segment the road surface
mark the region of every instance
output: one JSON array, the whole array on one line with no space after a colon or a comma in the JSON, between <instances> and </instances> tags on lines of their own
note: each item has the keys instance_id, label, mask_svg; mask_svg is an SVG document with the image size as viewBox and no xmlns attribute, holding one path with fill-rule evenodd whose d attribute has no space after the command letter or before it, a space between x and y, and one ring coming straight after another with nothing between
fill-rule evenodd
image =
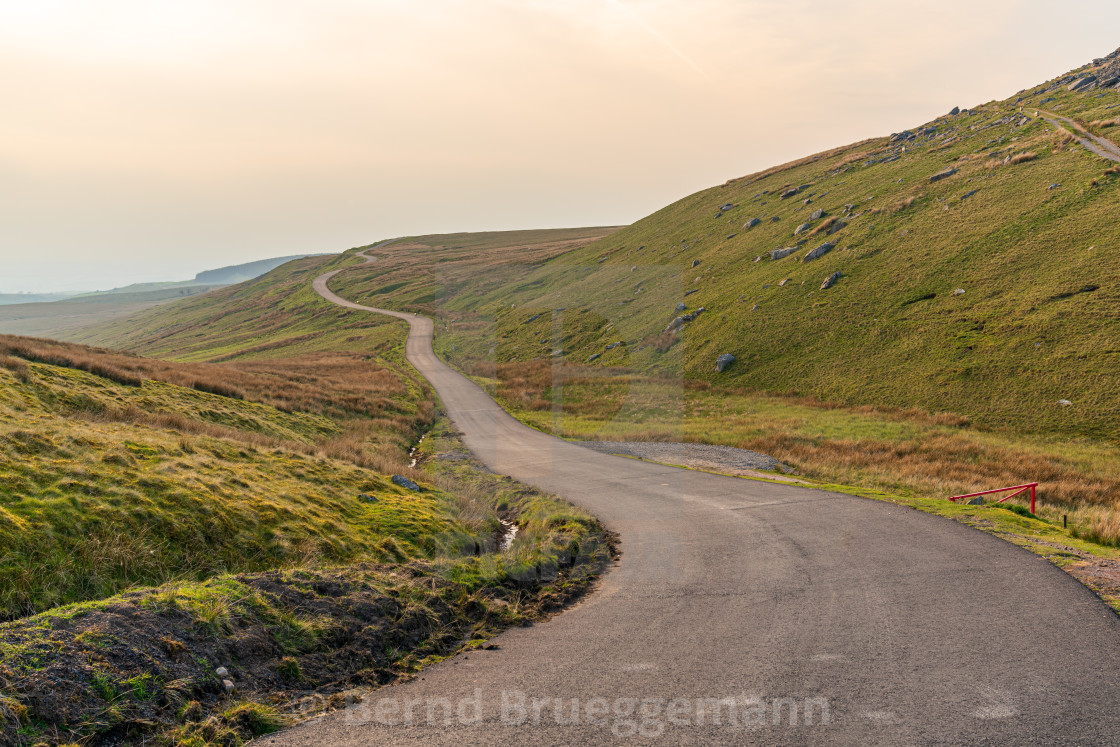
<instances>
[{"instance_id":1,"label":"road surface","mask_svg":"<svg viewBox=\"0 0 1120 747\"><path fill-rule=\"evenodd\" d=\"M494 640L501 648L461 655L425 670L419 679L376 691L362 703L259 741L274 745L444 745L609 744L625 739L676 744L1115 744L1120 737L1120 619L1080 583L1035 555L974 529L896 505L833 493L703 473L599 454L526 427L499 408L480 388L445 365L431 350L433 323L427 318L361 306L341 299L326 287L333 273L314 282L320 295L353 309L394 315L410 323L407 359L432 382L469 448L493 470L560 495L593 512L622 537L622 560L584 602L542 624L508 631Z\"/></svg>"}]
</instances>

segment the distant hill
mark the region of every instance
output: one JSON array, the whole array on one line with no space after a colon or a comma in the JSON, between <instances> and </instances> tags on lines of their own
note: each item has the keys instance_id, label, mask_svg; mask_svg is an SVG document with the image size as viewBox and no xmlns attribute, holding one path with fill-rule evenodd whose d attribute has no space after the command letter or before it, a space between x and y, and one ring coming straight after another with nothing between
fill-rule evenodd
<instances>
[{"instance_id":1,"label":"distant hill","mask_svg":"<svg viewBox=\"0 0 1120 747\"><path fill-rule=\"evenodd\" d=\"M166 302L206 293L225 286L186 285L153 290L125 291L70 298L48 302L0 305L0 334L9 334L66 339L74 331L132 314Z\"/></svg>"},{"instance_id":2,"label":"distant hill","mask_svg":"<svg viewBox=\"0 0 1120 747\"><path fill-rule=\"evenodd\" d=\"M207 293L213 290L254 279L293 260L319 255L295 255L268 259L201 272L191 281L139 283L109 290L80 294L2 294L0 299L0 333L45 337L70 340L76 331L96 324L109 322L166 302Z\"/></svg>"},{"instance_id":3,"label":"distant hill","mask_svg":"<svg viewBox=\"0 0 1120 747\"><path fill-rule=\"evenodd\" d=\"M256 278L290 261L316 255L306 254L300 254L262 260L210 270L204 271L197 274L193 282L197 284L216 285L226 285L239 283Z\"/></svg>"},{"instance_id":4,"label":"distant hill","mask_svg":"<svg viewBox=\"0 0 1120 747\"><path fill-rule=\"evenodd\" d=\"M311 256L321 256L313 254L300 254L266 259L199 272L193 280L139 283L103 291L71 295L70 298L89 298L108 295L145 293L204 285L209 286L217 286L232 285L259 277L290 261Z\"/></svg>"},{"instance_id":5,"label":"distant hill","mask_svg":"<svg viewBox=\"0 0 1120 747\"><path fill-rule=\"evenodd\" d=\"M34 293L0 293L0 306L5 305L56 302L69 298L77 294L69 293L48 293L44 294Z\"/></svg>"}]
</instances>

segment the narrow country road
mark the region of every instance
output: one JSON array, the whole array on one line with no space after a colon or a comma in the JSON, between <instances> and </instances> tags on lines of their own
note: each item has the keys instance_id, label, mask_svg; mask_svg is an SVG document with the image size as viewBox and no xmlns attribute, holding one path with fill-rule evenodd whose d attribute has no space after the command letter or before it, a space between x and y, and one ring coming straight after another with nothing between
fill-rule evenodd
<instances>
[{"instance_id":1,"label":"narrow country road","mask_svg":"<svg viewBox=\"0 0 1120 747\"><path fill-rule=\"evenodd\" d=\"M461 655L425 670L418 679L371 693L364 703L260 740L272 745L586 745L614 743L622 739L679 744L1116 744L1120 734L1120 618L1070 576L1014 545L955 523L895 505L839 494L710 474L603 455L526 427L504 412L481 389L440 361L432 351L433 322L427 318L355 305L329 291L331 273L316 280L314 288L329 301L360 311L389 314L408 321L407 359L431 381L470 449L492 469L566 498L591 511L622 536L622 560L586 600L543 624L508 631L494 640L501 648Z\"/></svg>"},{"instance_id":2,"label":"narrow country road","mask_svg":"<svg viewBox=\"0 0 1120 747\"><path fill-rule=\"evenodd\" d=\"M1060 129L1065 129L1062 123L1067 124L1082 136L1076 136L1080 144L1092 153L1109 160L1120 163L1120 147L1108 139L1096 136L1089 132L1080 124L1074 120L1048 111L1037 110L1037 114Z\"/></svg>"}]
</instances>

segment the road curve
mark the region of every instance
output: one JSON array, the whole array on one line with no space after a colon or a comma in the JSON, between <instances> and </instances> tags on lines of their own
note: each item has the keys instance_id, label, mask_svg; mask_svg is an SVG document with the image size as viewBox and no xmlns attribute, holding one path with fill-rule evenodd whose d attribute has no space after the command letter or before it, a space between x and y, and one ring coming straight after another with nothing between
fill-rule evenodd
<instances>
[{"instance_id":1,"label":"road curve","mask_svg":"<svg viewBox=\"0 0 1120 747\"><path fill-rule=\"evenodd\" d=\"M315 289L328 300L353 309L389 314L410 323L406 357L434 386L470 449L492 469L565 497L593 512L622 536L622 560L587 600L543 624L508 631L497 638L499 650L470 652L427 669L420 678L374 692L364 703L260 740L274 745L469 744L607 744L626 738L678 744L1115 744L1120 723L1120 619L1081 584L1040 558L987 534L903 507L846 495L708 474L599 454L526 427L503 411L481 389L439 360L432 349L433 322L427 318L353 304L327 289L332 273L315 280ZM799 709L791 727L790 705Z\"/></svg>"}]
</instances>

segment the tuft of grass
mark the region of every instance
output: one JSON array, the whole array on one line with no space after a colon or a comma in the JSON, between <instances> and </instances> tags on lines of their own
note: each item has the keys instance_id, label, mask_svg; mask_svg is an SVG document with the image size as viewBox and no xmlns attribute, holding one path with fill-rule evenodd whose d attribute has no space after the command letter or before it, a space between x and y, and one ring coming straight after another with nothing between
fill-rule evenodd
<instances>
[{"instance_id":1,"label":"tuft of grass","mask_svg":"<svg viewBox=\"0 0 1120 747\"><path fill-rule=\"evenodd\" d=\"M1009 163L1011 165L1015 165L1023 163L1027 163L1035 160L1038 158L1038 154L1034 152L1022 152L1011 156Z\"/></svg>"},{"instance_id":2,"label":"tuft of grass","mask_svg":"<svg viewBox=\"0 0 1120 747\"><path fill-rule=\"evenodd\" d=\"M248 702L242 702L222 713L223 720L235 731L246 733L251 737L258 737L278 731L288 723L288 719L273 707L258 703Z\"/></svg>"}]
</instances>

